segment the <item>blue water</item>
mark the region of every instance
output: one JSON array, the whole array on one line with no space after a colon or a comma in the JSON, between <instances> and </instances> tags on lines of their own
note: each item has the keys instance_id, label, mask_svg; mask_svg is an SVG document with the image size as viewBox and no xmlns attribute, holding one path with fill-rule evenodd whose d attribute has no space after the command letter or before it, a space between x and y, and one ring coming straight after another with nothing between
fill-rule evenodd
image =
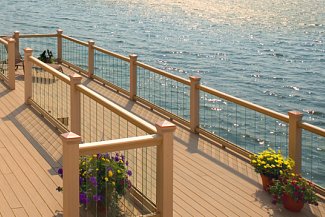
<instances>
[{"instance_id":1,"label":"blue water","mask_svg":"<svg viewBox=\"0 0 325 217\"><path fill-rule=\"evenodd\" d=\"M319 0L261 0L257 1L251 0L167 0L163 1L147 0L63 0L0 0L0 34L9 34L18 29L21 33L55 33L57 28L62 28L65 34L84 40L94 39L97 45L125 55L136 53L140 60L186 78L191 75L201 75L203 84L283 113L293 110L304 111L304 120L321 127L325 128L325 0ZM316 153L325 152L325 143L317 145ZM323 173L324 164L320 162L319 173Z\"/></svg>"}]
</instances>

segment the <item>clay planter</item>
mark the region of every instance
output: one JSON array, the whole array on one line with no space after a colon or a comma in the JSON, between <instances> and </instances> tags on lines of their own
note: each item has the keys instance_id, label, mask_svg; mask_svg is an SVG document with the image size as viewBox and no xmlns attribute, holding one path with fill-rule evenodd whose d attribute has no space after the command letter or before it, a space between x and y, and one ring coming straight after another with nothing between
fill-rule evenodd
<instances>
[{"instance_id":1,"label":"clay planter","mask_svg":"<svg viewBox=\"0 0 325 217\"><path fill-rule=\"evenodd\" d=\"M263 189L268 192L269 191L269 187L273 184L273 182L272 178L262 174L260 174L261 176L262 181Z\"/></svg>"},{"instance_id":2,"label":"clay planter","mask_svg":"<svg viewBox=\"0 0 325 217\"><path fill-rule=\"evenodd\" d=\"M288 209L289 211L296 212L300 212L304 205L304 202L300 200L296 201L289 195L288 194L284 194L282 198L284 208Z\"/></svg>"}]
</instances>

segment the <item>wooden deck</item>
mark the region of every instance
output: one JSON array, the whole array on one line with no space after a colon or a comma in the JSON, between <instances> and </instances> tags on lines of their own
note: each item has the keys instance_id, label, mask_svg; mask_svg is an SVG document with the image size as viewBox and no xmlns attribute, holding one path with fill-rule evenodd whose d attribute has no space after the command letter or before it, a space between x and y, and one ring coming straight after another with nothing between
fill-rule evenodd
<instances>
[{"instance_id":1,"label":"wooden deck","mask_svg":"<svg viewBox=\"0 0 325 217\"><path fill-rule=\"evenodd\" d=\"M61 164L62 150L58 132L53 128L39 115L31 108L23 103L23 90L22 73L18 71L16 90L10 92L4 84L0 82L0 210L0 216L62 216L62 193L58 193L55 189L57 185L62 185L62 181L55 171ZM178 124L175 136L174 155L174 216L319 216L325 216L325 205L323 200L318 207L306 205L302 212L298 214L291 213L283 209L281 205L276 206L272 205L270 196L262 190L260 178L249 164L239 157L223 149L204 138L192 133ZM155 112L129 100L122 95L110 90L96 82L84 79L84 84L153 124L165 118ZM70 72L65 67L64 72Z\"/></svg>"}]
</instances>

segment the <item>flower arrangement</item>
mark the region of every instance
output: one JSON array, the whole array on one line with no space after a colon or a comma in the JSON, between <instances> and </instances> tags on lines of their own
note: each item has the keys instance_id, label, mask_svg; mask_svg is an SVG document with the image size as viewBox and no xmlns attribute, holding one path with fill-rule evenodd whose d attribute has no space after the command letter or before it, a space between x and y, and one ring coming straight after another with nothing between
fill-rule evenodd
<instances>
[{"instance_id":1,"label":"flower arrangement","mask_svg":"<svg viewBox=\"0 0 325 217\"><path fill-rule=\"evenodd\" d=\"M53 63L55 62L52 51L51 52L48 48L47 50L44 50L41 55L37 58L40 60L45 63Z\"/></svg>"},{"instance_id":2,"label":"flower arrangement","mask_svg":"<svg viewBox=\"0 0 325 217\"><path fill-rule=\"evenodd\" d=\"M270 148L260 153L250 156L251 160L250 162L253 167L254 167L256 172L271 178L276 178L276 179L281 175L288 171L291 171L294 165L294 161L292 159L288 158L287 159L283 157L280 150L277 152Z\"/></svg>"},{"instance_id":3,"label":"flower arrangement","mask_svg":"<svg viewBox=\"0 0 325 217\"><path fill-rule=\"evenodd\" d=\"M290 173L282 175L278 180L274 180L273 186L270 187L270 193L272 194L273 198L272 203L276 204L278 202L283 202L287 198L285 197L290 197L296 202L300 201L303 203L307 203L315 205L318 205L317 198L314 185L312 182L306 180L299 175L292 173Z\"/></svg>"},{"instance_id":4,"label":"flower arrangement","mask_svg":"<svg viewBox=\"0 0 325 217\"><path fill-rule=\"evenodd\" d=\"M119 199L127 193L131 186L129 178L132 174L131 170L127 169L128 165L128 161L125 160L125 156L123 154L117 153L111 155L107 153L108 154L99 154L91 156L86 156L80 157L79 166L80 192L80 204L86 208L100 206L104 208L106 212L110 214L110 216L121 216L121 211L118 204ZM57 172L63 177L63 169L62 168ZM57 190L64 190L60 186Z\"/></svg>"}]
</instances>

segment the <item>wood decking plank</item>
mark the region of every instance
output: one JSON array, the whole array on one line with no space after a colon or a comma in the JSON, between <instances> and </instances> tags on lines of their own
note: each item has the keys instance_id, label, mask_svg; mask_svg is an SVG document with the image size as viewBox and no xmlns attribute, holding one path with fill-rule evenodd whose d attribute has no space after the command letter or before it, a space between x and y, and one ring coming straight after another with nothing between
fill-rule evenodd
<instances>
[{"instance_id":1,"label":"wood decking plank","mask_svg":"<svg viewBox=\"0 0 325 217\"><path fill-rule=\"evenodd\" d=\"M11 208L5 198L1 190L0 192L0 212L2 216L9 217L15 217L15 216Z\"/></svg>"},{"instance_id":2,"label":"wood decking plank","mask_svg":"<svg viewBox=\"0 0 325 217\"><path fill-rule=\"evenodd\" d=\"M21 205L16 195L12 189L13 186L9 183L7 181L3 175L3 174L0 173L0 189L2 192L10 207L13 208L20 208L21 206ZM5 175L7 176L11 175L9 174L10 175Z\"/></svg>"},{"instance_id":3,"label":"wood decking plank","mask_svg":"<svg viewBox=\"0 0 325 217\"><path fill-rule=\"evenodd\" d=\"M28 217L28 215L25 210L24 208L15 208L17 209L13 209L13 211L16 217Z\"/></svg>"}]
</instances>

